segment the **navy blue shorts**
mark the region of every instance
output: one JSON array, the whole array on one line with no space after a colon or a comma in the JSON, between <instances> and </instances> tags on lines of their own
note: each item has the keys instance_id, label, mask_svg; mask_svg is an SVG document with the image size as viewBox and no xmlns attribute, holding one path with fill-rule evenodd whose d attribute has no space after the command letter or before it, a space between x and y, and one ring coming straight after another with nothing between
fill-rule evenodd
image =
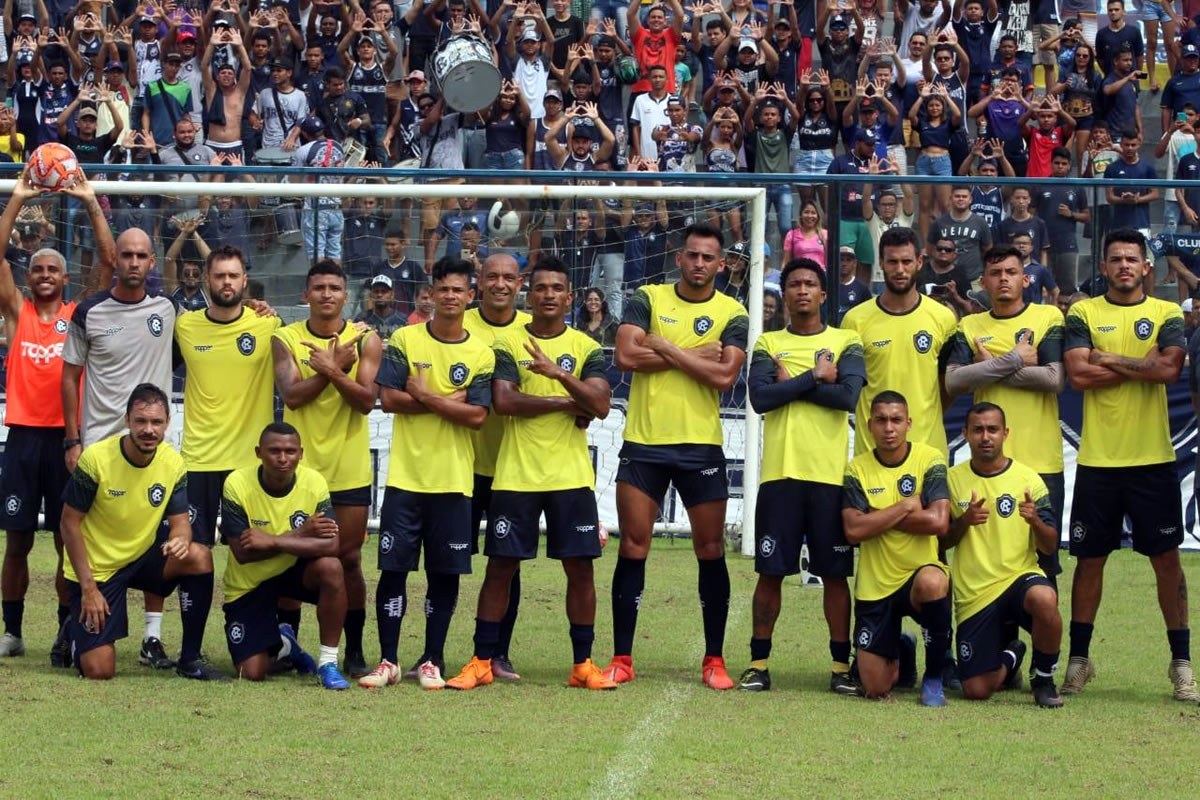
<instances>
[{"instance_id":1,"label":"navy blue shorts","mask_svg":"<svg viewBox=\"0 0 1200 800\"><path fill-rule=\"evenodd\" d=\"M522 492L498 490L493 491L484 554L525 560L536 558L538 553L540 517L545 514L547 529L547 556L554 559L596 559L602 554L598 533L598 514L594 491L587 487L543 492Z\"/></svg>"},{"instance_id":2,"label":"navy blue shorts","mask_svg":"<svg viewBox=\"0 0 1200 800\"><path fill-rule=\"evenodd\" d=\"M419 566L421 551L424 547L426 572L438 574L471 574L471 501L466 495L455 493L417 493L388 486L385 491L380 518L378 564L380 571L415 572Z\"/></svg>"},{"instance_id":3,"label":"navy blue shorts","mask_svg":"<svg viewBox=\"0 0 1200 800\"><path fill-rule=\"evenodd\" d=\"M9 429L4 451L5 455L3 473L0 477L0 497L4 497L0 510L0 529L23 532L43 529L58 533L62 510L62 494L69 478L63 450L64 428L43 428L13 425ZM44 523L39 524L38 514L44 507Z\"/></svg>"},{"instance_id":4,"label":"navy blue shorts","mask_svg":"<svg viewBox=\"0 0 1200 800\"><path fill-rule=\"evenodd\" d=\"M728 496L728 483L725 457L720 447L715 445L645 445L627 442L622 446L616 480L628 483L655 501L661 508L670 484L674 485L685 508L689 508L709 502L726 500Z\"/></svg>"},{"instance_id":5,"label":"navy blue shorts","mask_svg":"<svg viewBox=\"0 0 1200 800\"><path fill-rule=\"evenodd\" d=\"M306 559L299 559L288 570L265 581L255 588L233 601L224 604L226 641L234 666L257 654L268 651L281 642L276 615L277 602L279 598L289 598L315 604L319 596L319 591L306 589L303 584L304 572L312 562Z\"/></svg>"},{"instance_id":6,"label":"navy blue shorts","mask_svg":"<svg viewBox=\"0 0 1200 800\"><path fill-rule=\"evenodd\" d=\"M756 558L755 571L761 575L782 576L798 574L801 570L801 547L807 540L809 557L809 571L820 577L847 577L853 574L854 551L845 538L841 512L841 486L790 479L779 479L760 484L755 515Z\"/></svg>"},{"instance_id":7,"label":"navy blue shorts","mask_svg":"<svg viewBox=\"0 0 1200 800\"><path fill-rule=\"evenodd\" d=\"M193 542L212 548L216 541L216 527L224 483L231 470L222 471L188 471L187 496L189 507L189 521L192 527Z\"/></svg>"},{"instance_id":8,"label":"navy blue shorts","mask_svg":"<svg viewBox=\"0 0 1200 800\"><path fill-rule=\"evenodd\" d=\"M138 559L123 567L107 580L97 584L109 607L110 613L102 628L96 632L88 632L80 621L82 592L80 583L68 580L67 584L70 597L70 611L67 634L72 644L72 652L75 656L104 645L108 645L127 637L128 616L126 602L127 590L134 589L166 597L174 592L179 579L166 579L163 575L167 560L162 551L162 541L156 541Z\"/></svg>"},{"instance_id":9,"label":"navy blue shorts","mask_svg":"<svg viewBox=\"0 0 1200 800\"><path fill-rule=\"evenodd\" d=\"M994 671L1001 666L1001 653L1009 643L1005 633L1009 625L1016 623L1027 631L1032 629L1032 617L1023 609L1024 597L1030 588L1036 586L1054 586L1048 579L1035 573L1027 573L1016 578L1002 594L987 606L958 624L957 631L958 676L963 680Z\"/></svg>"},{"instance_id":10,"label":"navy blue shorts","mask_svg":"<svg viewBox=\"0 0 1200 800\"><path fill-rule=\"evenodd\" d=\"M890 595L878 600L864 601L856 600L854 606L855 621L854 642L858 649L888 659L897 659L899 655L899 644L903 617L915 618L916 611L911 604L911 594L916 575L927 566L941 566L934 564L919 567L902 586Z\"/></svg>"},{"instance_id":11,"label":"navy blue shorts","mask_svg":"<svg viewBox=\"0 0 1200 800\"><path fill-rule=\"evenodd\" d=\"M336 506L342 505L347 506L371 506L371 485L365 485L363 486L345 490L331 491L330 494L331 505Z\"/></svg>"},{"instance_id":12,"label":"navy blue shorts","mask_svg":"<svg viewBox=\"0 0 1200 800\"><path fill-rule=\"evenodd\" d=\"M1153 556L1179 547L1184 540L1180 485L1173 462L1131 467L1102 468L1079 465L1076 470L1070 532L1070 553L1077 558L1103 557L1120 548L1122 521L1127 514L1132 522L1133 549L1142 555Z\"/></svg>"},{"instance_id":13,"label":"navy blue shorts","mask_svg":"<svg viewBox=\"0 0 1200 800\"><path fill-rule=\"evenodd\" d=\"M471 551L472 555L480 552L479 542L480 526L491 505L493 477L479 474L474 474L473 479L473 493L471 499L471 513L472 517L471 524L472 536Z\"/></svg>"}]
</instances>

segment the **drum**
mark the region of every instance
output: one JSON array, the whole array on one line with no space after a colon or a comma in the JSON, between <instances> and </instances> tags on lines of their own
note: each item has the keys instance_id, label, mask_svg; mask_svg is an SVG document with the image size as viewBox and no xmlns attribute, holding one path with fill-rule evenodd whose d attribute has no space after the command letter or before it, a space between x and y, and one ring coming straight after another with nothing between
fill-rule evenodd
<instances>
[{"instance_id":1,"label":"drum","mask_svg":"<svg viewBox=\"0 0 1200 800\"><path fill-rule=\"evenodd\" d=\"M349 136L341 142L345 155L343 166L347 168L356 168L360 166L365 159L367 154L367 149L365 145L353 136Z\"/></svg>"},{"instance_id":2,"label":"drum","mask_svg":"<svg viewBox=\"0 0 1200 800\"><path fill-rule=\"evenodd\" d=\"M288 167L293 165L292 151L286 151L279 147L266 147L256 151L253 158L254 164L262 166L277 166ZM255 176L258 183L287 183L287 175L277 177L271 174ZM272 208L276 207L282 202L287 202L276 196L264 196L259 201L262 206Z\"/></svg>"},{"instance_id":3,"label":"drum","mask_svg":"<svg viewBox=\"0 0 1200 800\"><path fill-rule=\"evenodd\" d=\"M392 165L392 169L404 169L408 170L421 168L421 158L409 158L398 162ZM413 183L413 179L409 177L387 177L388 183L399 184L409 184Z\"/></svg>"},{"instance_id":4,"label":"drum","mask_svg":"<svg viewBox=\"0 0 1200 800\"><path fill-rule=\"evenodd\" d=\"M284 198L276 196L265 196L260 199L259 203L262 208L273 215L277 238L280 244L290 246L302 244L303 238L300 226L300 213L301 201L297 198ZM253 160L256 165L288 167L293 164L292 151L286 151L279 147L260 148L255 154ZM269 174L257 176L258 183L289 183L286 175L275 176Z\"/></svg>"},{"instance_id":5,"label":"drum","mask_svg":"<svg viewBox=\"0 0 1200 800\"><path fill-rule=\"evenodd\" d=\"M274 215L277 237L280 244L287 246L295 246L304 243L300 225L300 207L297 202L285 202L275 208Z\"/></svg>"},{"instance_id":6,"label":"drum","mask_svg":"<svg viewBox=\"0 0 1200 800\"><path fill-rule=\"evenodd\" d=\"M467 35L460 34L447 40L430 58L431 79L449 106L459 112L472 113L482 110L492 103L499 94L501 82L501 75L495 63L491 46L481 38L473 34Z\"/></svg>"}]
</instances>

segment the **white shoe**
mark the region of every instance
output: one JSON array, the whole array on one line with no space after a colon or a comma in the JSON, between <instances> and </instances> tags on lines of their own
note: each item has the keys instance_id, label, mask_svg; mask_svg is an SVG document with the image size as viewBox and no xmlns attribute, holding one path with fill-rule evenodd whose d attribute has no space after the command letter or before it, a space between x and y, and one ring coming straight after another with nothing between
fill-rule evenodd
<instances>
[{"instance_id":1,"label":"white shoe","mask_svg":"<svg viewBox=\"0 0 1200 800\"><path fill-rule=\"evenodd\" d=\"M439 690L445 688L445 681L442 676L441 671L436 664L430 661L426 661L419 665L418 670L418 681L420 688L428 690Z\"/></svg>"},{"instance_id":2,"label":"white shoe","mask_svg":"<svg viewBox=\"0 0 1200 800\"><path fill-rule=\"evenodd\" d=\"M1065 679L1061 689L1062 694L1072 695L1081 693L1087 683L1095 677L1096 671L1094 666L1090 659L1082 657L1071 657L1068 663Z\"/></svg>"},{"instance_id":3,"label":"white shoe","mask_svg":"<svg viewBox=\"0 0 1200 800\"><path fill-rule=\"evenodd\" d=\"M376 668L366 675L358 679L358 685L363 688L380 688L398 683L401 678L401 672L399 667L384 659Z\"/></svg>"},{"instance_id":4,"label":"white shoe","mask_svg":"<svg viewBox=\"0 0 1200 800\"><path fill-rule=\"evenodd\" d=\"M0 657L11 657L20 656L25 654L25 649L22 638L14 636L10 633L6 632L0 638Z\"/></svg>"},{"instance_id":5,"label":"white shoe","mask_svg":"<svg viewBox=\"0 0 1200 800\"><path fill-rule=\"evenodd\" d=\"M1168 675L1174 686L1174 699L1187 702L1200 702L1200 693L1197 689L1196 683L1190 661L1180 659L1169 662Z\"/></svg>"}]
</instances>

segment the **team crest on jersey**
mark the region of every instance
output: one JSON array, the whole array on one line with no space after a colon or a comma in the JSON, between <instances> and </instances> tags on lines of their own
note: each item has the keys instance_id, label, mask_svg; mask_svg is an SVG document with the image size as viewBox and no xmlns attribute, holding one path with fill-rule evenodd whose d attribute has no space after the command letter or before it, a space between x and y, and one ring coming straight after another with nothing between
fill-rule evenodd
<instances>
[{"instance_id":1,"label":"team crest on jersey","mask_svg":"<svg viewBox=\"0 0 1200 800\"><path fill-rule=\"evenodd\" d=\"M973 655L973 649L971 643L964 641L959 643L959 655L960 661L966 662L970 661Z\"/></svg>"},{"instance_id":2,"label":"team crest on jersey","mask_svg":"<svg viewBox=\"0 0 1200 800\"><path fill-rule=\"evenodd\" d=\"M1154 328L1154 323L1147 318L1142 317L1134 323L1134 333L1137 338L1141 340L1145 340L1149 339L1153 332Z\"/></svg>"},{"instance_id":3,"label":"team crest on jersey","mask_svg":"<svg viewBox=\"0 0 1200 800\"><path fill-rule=\"evenodd\" d=\"M815 352L814 357L814 364L819 363L823 358L827 361L833 362L833 355L832 351L826 348L822 348Z\"/></svg>"},{"instance_id":4,"label":"team crest on jersey","mask_svg":"<svg viewBox=\"0 0 1200 800\"><path fill-rule=\"evenodd\" d=\"M470 372L469 368L464 364L459 362L452 365L449 370L449 378L453 386L461 386L466 382Z\"/></svg>"},{"instance_id":5,"label":"team crest on jersey","mask_svg":"<svg viewBox=\"0 0 1200 800\"><path fill-rule=\"evenodd\" d=\"M1006 518L1011 516L1017 506L1017 502L1013 496L1007 493L1000 496L997 500L996 505L997 511L1001 517Z\"/></svg>"},{"instance_id":6,"label":"team crest on jersey","mask_svg":"<svg viewBox=\"0 0 1200 800\"><path fill-rule=\"evenodd\" d=\"M933 345L933 336L926 331L922 330L914 334L913 338L914 346L917 352L923 354L928 353L931 349Z\"/></svg>"},{"instance_id":7,"label":"team crest on jersey","mask_svg":"<svg viewBox=\"0 0 1200 800\"><path fill-rule=\"evenodd\" d=\"M568 354L563 354L558 358L557 365L566 372L573 374L576 366L576 359L572 356Z\"/></svg>"},{"instance_id":8,"label":"team crest on jersey","mask_svg":"<svg viewBox=\"0 0 1200 800\"><path fill-rule=\"evenodd\" d=\"M309 515L302 511L298 510L293 512L289 519L289 523L292 529L296 529L300 527L309 519Z\"/></svg>"},{"instance_id":9,"label":"team crest on jersey","mask_svg":"<svg viewBox=\"0 0 1200 800\"><path fill-rule=\"evenodd\" d=\"M1081 522L1076 521L1071 528L1071 540L1077 543L1082 542L1086 536L1086 526Z\"/></svg>"},{"instance_id":10,"label":"team crest on jersey","mask_svg":"<svg viewBox=\"0 0 1200 800\"><path fill-rule=\"evenodd\" d=\"M147 491L149 503L154 507L160 506L166 498L166 487L159 483L154 483Z\"/></svg>"},{"instance_id":11,"label":"team crest on jersey","mask_svg":"<svg viewBox=\"0 0 1200 800\"><path fill-rule=\"evenodd\" d=\"M236 343L238 351L245 356L249 356L254 353L256 346L256 339L250 332L244 332L237 338Z\"/></svg>"},{"instance_id":12,"label":"team crest on jersey","mask_svg":"<svg viewBox=\"0 0 1200 800\"><path fill-rule=\"evenodd\" d=\"M56 333L61 334L65 334L68 329L68 323L66 319L59 318L55 322L54 328Z\"/></svg>"},{"instance_id":13,"label":"team crest on jersey","mask_svg":"<svg viewBox=\"0 0 1200 800\"><path fill-rule=\"evenodd\" d=\"M493 528L495 539L503 539L507 537L511 531L512 527L512 522L502 515L497 518Z\"/></svg>"},{"instance_id":14,"label":"team crest on jersey","mask_svg":"<svg viewBox=\"0 0 1200 800\"><path fill-rule=\"evenodd\" d=\"M6 498L5 507L6 513L10 516L16 515L20 511L21 505L21 499L13 493Z\"/></svg>"},{"instance_id":15,"label":"team crest on jersey","mask_svg":"<svg viewBox=\"0 0 1200 800\"><path fill-rule=\"evenodd\" d=\"M1015 342L1020 343L1023 337L1028 336L1028 342L1032 347L1035 343L1035 339L1034 332L1028 328L1022 328L1015 333Z\"/></svg>"},{"instance_id":16,"label":"team crest on jersey","mask_svg":"<svg viewBox=\"0 0 1200 800\"><path fill-rule=\"evenodd\" d=\"M160 337L164 331L164 323L162 317L157 314L152 314L146 320L149 331L155 337Z\"/></svg>"},{"instance_id":17,"label":"team crest on jersey","mask_svg":"<svg viewBox=\"0 0 1200 800\"><path fill-rule=\"evenodd\" d=\"M380 552L385 554L390 552L394 544L394 537L389 533L385 532L381 534L379 545Z\"/></svg>"},{"instance_id":18,"label":"team crest on jersey","mask_svg":"<svg viewBox=\"0 0 1200 800\"><path fill-rule=\"evenodd\" d=\"M229 641L234 644L239 644L243 641L245 634L245 629L242 623L235 621L229 625L228 635Z\"/></svg>"},{"instance_id":19,"label":"team crest on jersey","mask_svg":"<svg viewBox=\"0 0 1200 800\"><path fill-rule=\"evenodd\" d=\"M693 326L694 331L697 336L704 336L713 328L713 320L707 316L700 316L694 319Z\"/></svg>"},{"instance_id":20,"label":"team crest on jersey","mask_svg":"<svg viewBox=\"0 0 1200 800\"><path fill-rule=\"evenodd\" d=\"M910 474L905 474L897 481L897 489L901 496L906 497L912 496L916 490L916 478Z\"/></svg>"},{"instance_id":21,"label":"team crest on jersey","mask_svg":"<svg viewBox=\"0 0 1200 800\"><path fill-rule=\"evenodd\" d=\"M764 536L759 545L759 550L762 557L769 558L775 551L776 547L776 543L773 537L769 536Z\"/></svg>"}]
</instances>

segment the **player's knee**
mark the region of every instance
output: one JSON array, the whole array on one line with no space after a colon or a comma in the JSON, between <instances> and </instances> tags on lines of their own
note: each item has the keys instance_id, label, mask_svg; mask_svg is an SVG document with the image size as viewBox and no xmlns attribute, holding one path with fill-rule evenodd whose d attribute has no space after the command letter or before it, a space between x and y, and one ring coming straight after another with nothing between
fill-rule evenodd
<instances>
[{"instance_id":1,"label":"player's knee","mask_svg":"<svg viewBox=\"0 0 1200 800\"><path fill-rule=\"evenodd\" d=\"M334 557L322 557L315 560L312 565L318 584L322 590L339 590L344 588L344 566L342 561Z\"/></svg>"},{"instance_id":2,"label":"player's knee","mask_svg":"<svg viewBox=\"0 0 1200 800\"><path fill-rule=\"evenodd\" d=\"M576 583L593 580L593 563L591 559L564 559L562 562L563 569L569 583Z\"/></svg>"},{"instance_id":3,"label":"player's knee","mask_svg":"<svg viewBox=\"0 0 1200 800\"><path fill-rule=\"evenodd\" d=\"M1027 592L1026 599L1029 613L1035 618L1043 619L1058 614L1058 595L1050 586L1037 586L1032 588Z\"/></svg>"},{"instance_id":4,"label":"player's knee","mask_svg":"<svg viewBox=\"0 0 1200 800\"><path fill-rule=\"evenodd\" d=\"M111 680L115 675L115 651L110 647L101 647L84 653L79 656L79 665L82 676L89 680Z\"/></svg>"},{"instance_id":5,"label":"player's knee","mask_svg":"<svg viewBox=\"0 0 1200 800\"><path fill-rule=\"evenodd\" d=\"M993 690L986 676L979 676L962 682L962 690L965 697L970 700L986 700L993 694Z\"/></svg>"},{"instance_id":6,"label":"player's knee","mask_svg":"<svg viewBox=\"0 0 1200 800\"><path fill-rule=\"evenodd\" d=\"M1173 548L1164 552L1151 556L1149 560L1156 572L1172 572L1181 570L1181 565L1178 548Z\"/></svg>"},{"instance_id":7,"label":"player's knee","mask_svg":"<svg viewBox=\"0 0 1200 800\"><path fill-rule=\"evenodd\" d=\"M361 546L356 546L348 549L343 548L339 554L338 559L345 573L348 574L361 570Z\"/></svg>"},{"instance_id":8,"label":"player's knee","mask_svg":"<svg viewBox=\"0 0 1200 800\"><path fill-rule=\"evenodd\" d=\"M718 560L724 557L724 542L721 540L704 542L693 539L695 554L698 560Z\"/></svg>"},{"instance_id":9,"label":"player's knee","mask_svg":"<svg viewBox=\"0 0 1200 800\"><path fill-rule=\"evenodd\" d=\"M268 672L265 664L261 663L262 659L252 658L242 662L235 666L240 679L249 681L260 682L265 680Z\"/></svg>"},{"instance_id":10,"label":"player's knee","mask_svg":"<svg viewBox=\"0 0 1200 800\"><path fill-rule=\"evenodd\" d=\"M5 558L26 559L32 549L34 541L34 536L33 532L20 531L8 531L6 537Z\"/></svg>"},{"instance_id":11,"label":"player's knee","mask_svg":"<svg viewBox=\"0 0 1200 800\"><path fill-rule=\"evenodd\" d=\"M947 595L949 584L947 576L941 569L933 568L925 568L919 573L915 582L915 587L919 595L926 600L937 600Z\"/></svg>"},{"instance_id":12,"label":"player's knee","mask_svg":"<svg viewBox=\"0 0 1200 800\"><path fill-rule=\"evenodd\" d=\"M210 548L193 542L184 561L187 574L196 575L211 574L214 570L212 552Z\"/></svg>"}]
</instances>

